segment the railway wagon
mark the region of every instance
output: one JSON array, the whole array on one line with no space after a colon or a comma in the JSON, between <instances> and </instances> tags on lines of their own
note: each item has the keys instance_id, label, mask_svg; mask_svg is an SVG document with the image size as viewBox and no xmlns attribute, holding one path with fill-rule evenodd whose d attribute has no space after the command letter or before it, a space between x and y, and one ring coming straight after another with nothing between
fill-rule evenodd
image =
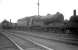
<instances>
[{"instance_id":1,"label":"railway wagon","mask_svg":"<svg viewBox=\"0 0 78 50\"><path fill-rule=\"evenodd\" d=\"M32 25L28 27L32 30L36 30L45 31L47 32L52 31L56 32L59 31L64 32L65 31L65 27L66 27L63 23L59 23L55 24L51 23L53 24L45 25Z\"/></svg>"}]
</instances>

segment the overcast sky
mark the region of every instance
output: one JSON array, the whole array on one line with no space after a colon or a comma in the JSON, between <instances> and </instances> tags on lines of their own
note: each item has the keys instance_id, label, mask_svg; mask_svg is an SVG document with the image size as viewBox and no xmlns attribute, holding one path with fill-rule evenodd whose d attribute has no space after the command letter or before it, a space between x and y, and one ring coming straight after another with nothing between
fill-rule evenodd
<instances>
[{"instance_id":1,"label":"overcast sky","mask_svg":"<svg viewBox=\"0 0 78 50\"><path fill-rule=\"evenodd\" d=\"M18 18L19 19L22 18L26 16L38 15L37 14L37 1L39 0L0 0L0 22L5 19L10 20L8 19L12 19L12 22L16 22ZM54 14L58 11L62 13L63 13L63 14L65 18L65 19L69 19L69 18L73 13L73 9L76 9L78 13L78 8L77 10L78 6L78 1L76 0L40 0L40 15L45 15L49 13L52 14Z\"/></svg>"}]
</instances>

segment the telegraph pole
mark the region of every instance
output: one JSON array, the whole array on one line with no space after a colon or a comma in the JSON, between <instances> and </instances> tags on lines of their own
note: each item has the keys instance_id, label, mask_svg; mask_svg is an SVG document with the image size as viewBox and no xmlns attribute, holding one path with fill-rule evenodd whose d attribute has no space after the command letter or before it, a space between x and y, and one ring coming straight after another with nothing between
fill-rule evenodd
<instances>
[{"instance_id":1,"label":"telegraph pole","mask_svg":"<svg viewBox=\"0 0 78 50\"><path fill-rule=\"evenodd\" d=\"M38 17L40 15L39 12L39 7L40 5L39 0L38 1Z\"/></svg>"},{"instance_id":2,"label":"telegraph pole","mask_svg":"<svg viewBox=\"0 0 78 50\"><path fill-rule=\"evenodd\" d=\"M39 0L38 1L37 5L38 7L38 16L40 16L40 15L39 12L40 14L39 10L40 12L39 7L40 5ZM29 26L31 26L33 22L33 19L31 17L29 24Z\"/></svg>"}]
</instances>

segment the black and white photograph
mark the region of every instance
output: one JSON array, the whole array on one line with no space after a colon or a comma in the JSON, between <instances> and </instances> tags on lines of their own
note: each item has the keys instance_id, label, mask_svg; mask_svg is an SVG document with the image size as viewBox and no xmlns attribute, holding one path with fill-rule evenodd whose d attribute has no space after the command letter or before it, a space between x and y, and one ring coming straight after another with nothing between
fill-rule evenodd
<instances>
[{"instance_id":1,"label":"black and white photograph","mask_svg":"<svg viewBox=\"0 0 78 50\"><path fill-rule=\"evenodd\" d=\"M0 0L0 50L78 50L78 0Z\"/></svg>"}]
</instances>

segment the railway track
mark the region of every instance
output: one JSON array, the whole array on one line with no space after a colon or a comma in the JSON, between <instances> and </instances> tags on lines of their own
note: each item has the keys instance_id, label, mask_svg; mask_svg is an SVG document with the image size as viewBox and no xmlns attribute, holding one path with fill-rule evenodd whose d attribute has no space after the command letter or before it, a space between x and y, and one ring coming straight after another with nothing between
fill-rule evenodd
<instances>
[{"instance_id":1,"label":"railway track","mask_svg":"<svg viewBox=\"0 0 78 50\"><path fill-rule=\"evenodd\" d=\"M54 50L54 49L47 47L39 43L34 41L33 40L29 39L29 36L28 39L27 38L26 39L25 38L22 38L19 36L14 35L15 33L8 32L7 34L3 32L3 34L5 34L10 40L13 41L14 44L16 44L17 47L20 48L20 50L25 50L25 49L29 49L25 47L29 47L30 50L32 48L32 49L37 49L38 50L39 49L39 50ZM27 43L30 42L30 44ZM27 44L27 45L24 44ZM26 46L29 45L29 46ZM27 41L28 41L28 42ZM32 46L32 47L31 46ZM34 47L33 47L34 46Z\"/></svg>"},{"instance_id":2,"label":"railway track","mask_svg":"<svg viewBox=\"0 0 78 50\"><path fill-rule=\"evenodd\" d=\"M36 37L33 35L32 37L31 35L28 35L27 34L19 31L19 32L9 32L8 34L10 34L10 37L11 35L15 37L18 37L20 39L26 40L31 42L37 45L36 45L41 47L41 50L42 48L46 48L42 50L46 50L47 49L47 50L78 50L78 46L70 45L70 44L62 43L63 42L53 41L53 40L50 41L50 40L47 39L44 39L44 38L39 38L39 37ZM14 38L15 40L16 38ZM19 40L20 42L21 40ZM20 33L19 32L20 32ZM17 39L18 40L18 39ZM64 49L65 48L65 49Z\"/></svg>"},{"instance_id":3,"label":"railway track","mask_svg":"<svg viewBox=\"0 0 78 50\"><path fill-rule=\"evenodd\" d=\"M0 50L20 50L15 44L4 35L0 32Z\"/></svg>"}]
</instances>

